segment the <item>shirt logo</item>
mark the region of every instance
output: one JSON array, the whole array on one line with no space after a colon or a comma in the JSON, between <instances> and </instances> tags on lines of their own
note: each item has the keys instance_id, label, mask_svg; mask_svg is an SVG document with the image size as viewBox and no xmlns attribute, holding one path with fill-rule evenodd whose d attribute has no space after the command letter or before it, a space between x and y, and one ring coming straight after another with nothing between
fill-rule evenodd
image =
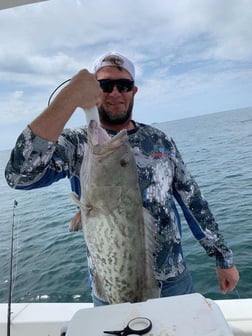
<instances>
[{"instance_id":1,"label":"shirt logo","mask_svg":"<svg viewBox=\"0 0 252 336\"><path fill-rule=\"evenodd\" d=\"M161 148L154 148L154 151L150 154L152 158L157 159L168 158L170 154L170 151L163 149L165 148L159 147Z\"/></svg>"}]
</instances>

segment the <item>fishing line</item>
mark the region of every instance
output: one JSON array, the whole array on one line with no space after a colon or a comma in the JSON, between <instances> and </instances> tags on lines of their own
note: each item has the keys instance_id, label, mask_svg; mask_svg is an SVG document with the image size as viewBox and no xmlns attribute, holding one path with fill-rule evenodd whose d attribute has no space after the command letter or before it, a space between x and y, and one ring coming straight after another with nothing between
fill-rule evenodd
<instances>
[{"instance_id":1,"label":"fishing line","mask_svg":"<svg viewBox=\"0 0 252 336\"><path fill-rule=\"evenodd\" d=\"M14 199L13 212L13 216L11 234L11 244L10 261L10 265L9 284L9 290L8 303L7 322L7 336L10 336L11 314L11 306L12 300L13 282L13 261L14 253L13 255L14 239L15 220L15 210L18 204L19 203L15 200Z\"/></svg>"},{"instance_id":2,"label":"fishing line","mask_svg":"<svg viewBox=\"0 0 252 336\"><path fill-rule=\"evenodd\" d=\"M66 80L57 86L53 91L49 97L48 102L48 106L50 105L52 98L54 95L58 90L58 89L68 82L72 80L70 79L68 79Z\"/></svg>"},{"instance_id":3,"label":"fishing line","mask_svg":"<svg viewBox=\"0 0 252 336\"><path fill-rule=\"evenodd\" d=\"M241 297L237 288L236 287L235 292L237 295L240 300L241 298Z\"/></svg>"}]
</instances>

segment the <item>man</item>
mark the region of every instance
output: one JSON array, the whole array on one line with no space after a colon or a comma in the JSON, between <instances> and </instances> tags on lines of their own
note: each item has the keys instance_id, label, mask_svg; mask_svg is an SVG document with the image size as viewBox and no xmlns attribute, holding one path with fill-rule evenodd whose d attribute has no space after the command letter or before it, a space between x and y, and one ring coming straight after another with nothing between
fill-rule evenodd
<instances>
[{"instance_id":1,"label":"man","mask_svg":"<svg viewBox=\"0 0 252 336\"><path fill-rule=\"evenodd\" d=\"M226 245L206 201L202 195L197 184L186 167L173 140L160 131L150 126L135 122L132 118L132 113L134 97L138 89L135 83L135 71L133 63L125 57L117 53L109 53L104 55L95 63L94 74L90 73L86 70L82 70L74 76L67 86L62 89L48 108L32 122L22 133L19 137L6 168L6 179L10 186L19 189L31 189L46 186L67 176L70 180L72 189L80 196L79 174L81 162L83 157L84 145L87 141L87 128L64 130L65 125L78 106L87 109L98 105L101 125L112 136L122 129L127 129L130 145L139 149L136 159L139 177L139 183L143 200L143 204L157 221L159 238L162 243L162 247L156 257L155 274L161 288L161 296L168 296L192 293L194 290L191 277L183 257L181 242L181 227L180 220L174 199L179 203L191 231L210 256L216 256L217 274L221 291L225 293L234 289L239 279L239 274L233 263L232 252ZM95 305L107 304L93 293ZM90 273L92 277L92 263L90 263Z\"/></svg>"}]
</instances>

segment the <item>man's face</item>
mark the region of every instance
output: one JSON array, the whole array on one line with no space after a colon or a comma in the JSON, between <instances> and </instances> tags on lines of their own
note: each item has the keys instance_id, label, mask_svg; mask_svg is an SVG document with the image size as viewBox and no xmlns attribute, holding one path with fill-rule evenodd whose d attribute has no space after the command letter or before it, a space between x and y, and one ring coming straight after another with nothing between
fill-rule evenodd
<instances>
[{"instance_id":1,"label":"man's face","mask_svg":"<svg viewBox=\"0 0 252 336\"><path fill-rule=\"evenodd\" d=\"M100 119L102 123L116 125L120 125L131 119L132 112L134 99L134 96L137 91L137 87L133 86L132 90L128 92L120 92L116 86L112 87L112 92L102 92L102 104L99 108ZM114 66L108 66L99 70L96 75L97 80L105 80L103 79L117 80L121 79L132 80L131 76L127 71L123 69L121 70Z\"/></svg>"}]
</instances>

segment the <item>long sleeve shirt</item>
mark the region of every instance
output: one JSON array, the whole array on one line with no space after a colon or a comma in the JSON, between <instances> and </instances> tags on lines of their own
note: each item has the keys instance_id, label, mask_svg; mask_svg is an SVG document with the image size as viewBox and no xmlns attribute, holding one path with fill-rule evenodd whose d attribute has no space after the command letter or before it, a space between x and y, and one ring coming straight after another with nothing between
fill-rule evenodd
<instances>
[{"instance_id":1,"label":"long sleeve shirt","mask_svg":"<svg viewBox=\"0 0 252 336\"><path fill-rule=\"evenodd\" d=\"M144 207L148 209L157 222L157 235L160 245L156 258L155 272L157 280L163 281L181 274L186 267L181 244L181 221L176 205L176 201L181 208L187 223L194 236L204 248L209 256L216 256L216 266L223 268L229 268L233 266L233 257L232 252L227 246L212 213L195 180L187 168L172 138L154 127L135 122L136 128L128 132L128 138L135 155L138 172L140 188ZM65 129L56 143L45 140L37 136L27 127L18 138L5 171L6 180L12 188L27 190L47 186L65 177L69 178L72 190L81 196L80 183L80 169L87 142L87 128ZM116 133L107 131L112 136Z\"/></svg>"}]
</instances>

